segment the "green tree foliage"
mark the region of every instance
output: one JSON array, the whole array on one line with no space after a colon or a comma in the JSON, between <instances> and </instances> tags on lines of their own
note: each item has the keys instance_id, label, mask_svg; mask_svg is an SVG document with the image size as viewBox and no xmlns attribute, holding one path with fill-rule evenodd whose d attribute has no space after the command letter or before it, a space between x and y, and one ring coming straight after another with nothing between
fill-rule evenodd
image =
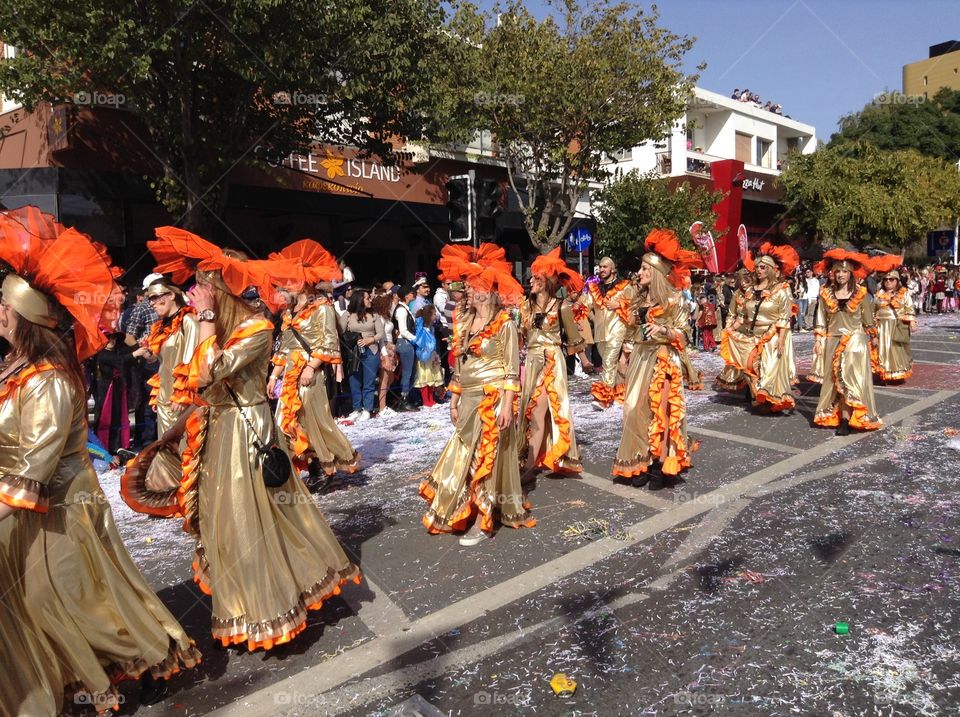
<instances>
[{"instance_id":1,"label":"green tree foliage","mask_svg":"<svg viewBox=\"0 0 960 717\"><path fill-rule=\"evenodd\" d=\"M925 155L956 163L960 158L960 91L943 88L930 99L893 92L881 94L860 111L843 117L840 121L840 131L832 136L828 146L856 151L856 144L866 142L880 149L895 150L913 149Z\"/></svg>"},{"instance_id":2,"label":"green tree foliage","mask_svg":"<svg viewBox=\"0 0 960 717\"><path fill-rule=\"evenodd\" d=\"M657 24L658 14L655 7L645 11L600 0L583 6L575 0L556 2L553 13L540 22L517 0L511 0L497 7L494 15L483 15L474 8L462 8L452 26L474 48L473 63L449 74L447 87L463 102L457 111L471 120L474 128L491 130L507 163L511 187L520 204L526 228L533 244L544 253L559 243L572 225L576 207L592 182L605 179L604 156L663 136L683 113L689 92L696 78L684 76L681 70L682 59L694 40L673 34Z\"/></svg>"},{"instance_id":3,"label":"green tree foliage","mask_svg":"<svg viewBox=\"0 0 960 717\"><path fill-rule=\"evenodd\" d=\"M724 192L711 192L700 186L692 187L688 181L671 190L666 179L660 179L656 171L645 173L633 171L616 181L611 181L594 197L595 205L594 211L598 221L597 242L598 256L609 255L620 265L629 267L638 263L636 257L642 252L643 240L651 230L658 227L673 229L687 248L694 249L688 228L698 219L711 228L717 218L711 207L723 199Z\"/></svg>"},{"instance_id":4,"label":"green tree foliage","mask_svg":"<svg viewBox=\"0 0 960 717\"><path fill-rule=\"evenodd\" d=\"M787 219L792 220L788 232L837 244L847 243L859 248L870 246L902 250L913 241L922 240L927 232L955 219L960 208L960 175L955 167L937 158L923 155L914 150L887 151L865 144L826 147L810 155L792 155L778 180L783 188Z\"/></svg>"},{"instance_id":5,"label":"green tree foliage","mask_svg":"<svg viewBox=\"0 0 960 717\"><path fill-rule=\"evenodd\" d=\"M392 161L394 138L431 136L431 105L441 101L435 74L460 61L467 49L444 30L444 14L439 0L340 0L320 5L306 0L217 0L197 3L184 0L73 0L68 3L24 0L0 5L0 24L4 41L20 50L16 59L0 63L0 92L23 103L28 110L43 102L71 102L100 93L123 97L122 107L148 132L149 151L163 168L163 178L151 178L159 199L184 226L199 231L216 225L225 205L226 181L231 169L244 162L279 162L292 152L306 152L314 141L357 146Z\"/></svg>"}]
</instances>

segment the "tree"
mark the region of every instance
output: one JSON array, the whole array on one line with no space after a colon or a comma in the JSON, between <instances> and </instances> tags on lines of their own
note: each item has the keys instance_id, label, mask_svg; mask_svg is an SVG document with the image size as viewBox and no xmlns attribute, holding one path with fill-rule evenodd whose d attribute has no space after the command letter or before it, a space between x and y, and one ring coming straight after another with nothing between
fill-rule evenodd
<instances>
[{"instance_id":1,"label":"tree","mask_svg":"<svg viewBox=\"0 0 960 717\"><path fill-rule=\"evenodd\" d=\"M937 158L925 156L914 150L888 151L863 143L856 145L828 147L809 155L792 154L778 180L783 188L787 219L792 220L787 232L839 243L848 243L860 248L871 246L901 250L945 222L953 222L960 208L960 175L955 167Z\"/></svg>"},{"instance_id":2,"label":"tree","mask_svg":"<svg viewBox=\"0 0 960 717\"><path fill-rule=\"evenodd\" d=\"M671 191L666 179L660 179L656 171L645 173L632 171L618 180L607 183L601 191L594 196L594 212L598 220L597 241L598 255L609 255L620 265L626 265L642 251L643 241L649 231L656 227L673 229L688 248L694 249L689 234L689 227L698 220L711 228L717 219L711 207L723 199L724 192L711 192L700 186L693 187L686 181Z\"/></svg>"},{"instance_id":3,"label":"tree","mask_svg":"<svg viewBox=\"0 0 960 717\"><path fill-rule=\"evenodd\" d=\"M440 101L434 75L458 60L465 48L443 31L444 14L439 0L340 0L320 6L307 0L218 0L196 3L185 0L78 0L68 3L27 0L0 5L0 25L5 43L19 48L17 58L0 63L0 92L23 103L28 111L39 103L90 102L102 97L130 113L128 128L145 127L151 153L164 170L162 178L149 178L159 200L185 227L198 231L215 226L225 207L227 176L240 163L278 162L293 152L306 152L314 141L351 145L393 161L394 138L428 136L432 133L430 105Z\"/></svg>"},{"instance_id":4,"label":"tree","mask_svg":"<svg viewBox=\"0 0 960 717\"><path fill-rule=\"evenodd\" d=\"M613 152L664 136L684 111L686 99L696 78L684 76L679 66L694 40L674 34L657 25L658 14L654 6L648 13L602 0L583 7L575 0L565 0L556 4L556 14L538 22L518 0L511 0L497 7L495 18L467 7L458 14L453 24L459 37L466 38L474 49L473 62L447 77L452 93L468 101L457 110L472 118L474 128L491 130L505 159L511 188L520 205L525 227L534 246L544 252L557 245L572 226L576 206L594 181L605 179L604 158Z\"/></svg>"},{"instance_id":5,"label":"tree","mask_svg":"<svg viewBox=\"0 0 960 717\"><path fill-rule=\"evenodd\" d=\"M840 121L840 131L832 136L828 146L856 151L856 145L864 141L880 149L897 150L913 149L925 155L939 158L956 163L960 156L960 91L943 88L929 100L922 96L905 95L894 92L880 94L860 111L843 117Z\"/></svg>"}]
</instances>

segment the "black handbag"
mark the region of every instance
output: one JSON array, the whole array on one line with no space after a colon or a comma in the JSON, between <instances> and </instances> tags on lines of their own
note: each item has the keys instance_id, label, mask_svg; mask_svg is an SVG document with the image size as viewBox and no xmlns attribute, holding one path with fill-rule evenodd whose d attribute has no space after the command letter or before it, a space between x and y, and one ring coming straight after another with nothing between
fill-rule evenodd
<instances>
[{"instance_id":1,"label":"black handbag","mask_svg":"<svg viewBox=\"0 0 960 717\"><path fill-rule=\"evenodd\" d=\"M237 394L228 384L224 383L225 387L253 434L253 441L260 467L263 481L268 488L277 488L283 486L292 475L292 465L288 456L278 444L273 441L265 445L260 439L239 401Z\"/></svg>"},{"instance_id":2,"label":"black handbag","mask_svg":"<svg viewBox=\"0 0 960 717\"><path fill-rule=\"evenodd\" d=\"M346 375L352 374L359 370L361 362L361 352L358 343L361 337L361 333L350 331L344 331L341 335L341 355L344 367L344 371Z\"/></svg>"}]
</instances>

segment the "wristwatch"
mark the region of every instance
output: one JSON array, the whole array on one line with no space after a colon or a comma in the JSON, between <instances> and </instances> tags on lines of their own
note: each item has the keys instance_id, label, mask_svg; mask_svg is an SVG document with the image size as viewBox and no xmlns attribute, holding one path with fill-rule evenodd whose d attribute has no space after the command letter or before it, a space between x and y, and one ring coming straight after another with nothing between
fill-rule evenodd
<instances>
[{"instance_id":1,"label":"wristwatch","mask_svg":"<svg viewBox=\"0 0 960 717\"><path fill-rule=\"evenodd\" d=\"M216 315L214 311L210 309L202 311L198 313L198 320L202 322L212 322L216 320Z\"/></svg>"}]
</instances>

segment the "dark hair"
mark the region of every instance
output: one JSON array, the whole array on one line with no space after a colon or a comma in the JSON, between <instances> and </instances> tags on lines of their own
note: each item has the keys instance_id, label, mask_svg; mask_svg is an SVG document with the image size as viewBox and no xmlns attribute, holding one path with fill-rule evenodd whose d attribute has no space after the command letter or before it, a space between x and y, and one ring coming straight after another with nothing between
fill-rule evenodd
<instances>
[{"instance_id":1,"label":"dark hair","mask_svg":"<svg viewBox=\"0 0 960 717\"><path fill-rule=\"evenodd\" d=\"M57 327L50 329L31 322L18 313L18 320L14 335L14 341L16 352L23 356L31 365L47 361L64 372L82 397L86 392L84 373L77 356L73 327L60 307L52 303L55 318L59 318Z\"/></svg>"},{"instance_id":2,"label":"dark hair","mask_svg":"<svg viewBox=\"0 0 960 717\"><path fill-rule=\"evenodd\" d=\"M432 325L436 317L436 307L432 304L426 304L417 312L416 316L423 318L423 322L425 326Z\"/></svg>"},{"instance_id":3,"label":"dark hair","mask_svg":"<svg viewBox=\"0 0 960 717\"><path fill-rule=\"evenodd\" d=\"M367 309L364 304L364 298L367 294L366 290L362 289L356 289L349 300L347 308L348 313L356 315L358 321L362 323L367 320Z\"/></svg>"},{"instance_id":4,"label":"dark hair","mask_svg":"<svg viewBox=\"0 0 960 717\"><path fill-rule=\"evenodd\" d=\"M391 317L394 293L390 292L386 292L375 297L372 300L371 310L386 319L390 319Z\"/></svg>"}]
</instances>

